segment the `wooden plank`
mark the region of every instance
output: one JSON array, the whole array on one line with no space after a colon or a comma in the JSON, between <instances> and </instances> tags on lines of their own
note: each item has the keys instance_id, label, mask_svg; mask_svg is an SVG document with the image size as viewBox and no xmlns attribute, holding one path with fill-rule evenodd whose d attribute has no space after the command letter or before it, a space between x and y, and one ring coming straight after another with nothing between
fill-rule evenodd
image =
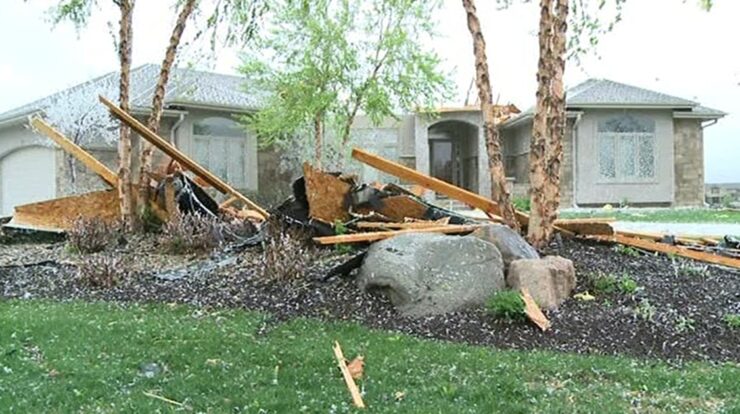
<instances>
[{"instance_id":1,"label":"wooden plank","mask_svg":"<svg viewBox=\"0 0 740 414\"><path fill-rule=\"evenodd\" d=\"M366 408L359 390L347 366L346 361L339 343L336 340L333 349L336 358L338 362L338 365L343 376L345 382L353 400L354 405L359 408Z\"/></svg>"},{"instance_id":2,"label":"wooden plank","mask_svg":"<svg viewBox=\"0 0 740 414\"><path fill-rule=\"evenodd\" d=\"M683 247L670 245L640 238L630 237L618 233L612 236L592 236L593 239L609 242L614 242L650 251L676 255L689 258L700 261L740 269L740 259L718 255L706 252L693 250Z\"/></svg>"},{"instance_id":3,"label":"wooden plank","mask_svg":"<svg viewBox=\"0 0 740 414\"><path fill-rule=\"evenodd\" d=\"M614 233L629 237L634 237L647 240L658 241L662 240L667 235L660 233L643 232L633 231L627 231L621 230ZM674 239L679 243L684 244L701 244L701 240L697 239L688 238L674 235Z\"/></svg>"},{"instance_id":4,"label":"wooden plank","mask_svg":"<svg viewBox=\"0 0 740 414\"><path fill-rule=\"evenodd\" d=\"M48 137L58 145L65 151L76 158L91 170L100 176L105 182L114 187L117 187L118 181L117 175L94 157L43 120L38 117L33 117L30 122L31 126Z\"/></svg>"},{"instance_id":5,"label":"wooden plank","mask_svg":"<svg viewBox=\"0 0 740 414\"><path fill-rule=\"evenodd\" d=\"M233 196L231 197L219 205L219 208L223 208L227 207L231 205L235 202L238 201L238 198Z\"/></svg>"},{"instance_id":6,"label":"wooden plank","mask_svg":"<svg viewBox=\"0 0 740 414\"><path fill-rule=\"evenodd\" d=\"M540 328L543 332L548 330L551 326L551 323L543 313L529 292L527 288L520 288L520 294L525 304L525 312L528 318Z\"/></svg>"},{"instance_id":7,"label":"wooden plank","mask_svg":"<svg viewBox=\"0 0 740 414\"><path fill-rule=\"evenodd\" d=\"M610 235L614 234L614 230L609 222L591 221L582 221L579 219L578 221L558 220L555 221L555 225L572 232L576 234L587 235Z\"/></svg>"},{"instance_id":8,"label":"wooden plank","mask_svg":"<svg viewBox=\"0 0 740 414\"><path fill-rule=\"evenodd\" d=\"M346 243L369 242L376 241L392 237L397 235L409 233L431 233L453 234L473 231L481 226L478 225L446 225L442 226L419 229L408 229L392 231L385 231L340 235L334 236L316 237L312 240L319 244L324 245Z\"/></svg>"},{"instance_id":9,"label":"wooden plank","mask_svg":"<svg viewBox=\"0 0 740 414\"><path fill-rule=\"evenodd\" d=\"M388 230L409 229L422 229L434 227L439 227L441 223L434 221L428 221L424 222L407 222L403 223L385 222L359 222L355 223L355 227L359 229L384 229Z\"/></svg>"},{"instance_id":10,"label":"wooden plank","mask_svg":"<svg viewBox=\"0 0 740 414\"><path fill-rule=\"evenodd\" d=\"M24 228L47 231L65 231L70 229L78 218L98 218L111 223L115 222L120 216L117 191L113 190L104 190L89 193L22 205L16 206L12 220L7 224L11 227Z\"/></svg>"},{"instance_id":11,"label":"wooden plank","mask_svg":"<svg viewBox=\"0 0 740 414\"><path fill-rule=\"evenodd\" d=\"M236 197L247 205L252 209L258 211L263 217L268 218L270 214L265 210L242 194L237 191L228 184L193 160L176 148L166 140L159 136L149 129L136 119L124 111L111 101L100 95L99 99L116 118L130 127L144 139L151 143L171 158L176 161L222 193Z\"/></svg>"}]
</instances>

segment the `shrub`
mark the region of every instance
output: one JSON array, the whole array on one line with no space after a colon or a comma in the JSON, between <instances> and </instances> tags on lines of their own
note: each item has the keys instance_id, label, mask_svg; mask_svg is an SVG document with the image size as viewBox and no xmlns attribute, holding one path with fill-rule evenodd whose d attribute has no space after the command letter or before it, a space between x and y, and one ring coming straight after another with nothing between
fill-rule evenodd
<instances>
[{"instance_id":1,"label":"shrub","mask_svg":"<svg viewBox=\"0 0 740 414\"><path fill-rule=\"evenodd\" d=\"M311 258L308 246L301 232L287 229L281 230L274 226L274 231L270 232L263 244L263 248L257 268L257 277L265 283L282 282L290 282L303 279L306 274Z\"/></svg>"},{"instance_id":2,"label":"shrub","mask_svg":"<svg viewBox=\"0 0 740 414\"><path fill-rule=\"evenodd\" d=\"M625 275L619 280L618 287L621 292L628 295L632 295L638 291L639 287L635 280L629 276Z\"/></svg>"},{"instance_id":3,"label":"shrub","mask_svg":"<svg viewBox=\"0 0 740 414\"><path fill-rule=\"evenodd\" d=\"M112 241L116 240L118 233L118 226L105 221L99 218L79 218L74 221L72 227L67 231L68 245L70 250L80 253L96 253L104 250Z\"/></svg>"},{"instance_id":4,"label":"shrub","mask_svg":"<svg viewBox=\"0 0 740 414\"><path fill-rule=\"evenodd\" d=\"M735 329L740 329L740 314L726 314L723 318L724 321L730 328Z\"/></svg>"},{"instance_id":5,"label":"shrub","mask_svg":"<svg viewBox=\"0 0 740 414\"><path fill-rule=\"evenodd\" d=\"M620 244L618 244L614 246L614 250L618 253L632 257L638 257L639 255L639 251L633 247Z\"/></svg>"},{"instance_id":6,"label":"shrub","mask_svg":"<svg viewBox=\"0 0 740 414\"><path fill-rule=\"evenodd\" d=\"M489 313L498 318L510 320L518 320L526 318L525 309L525 304L519 292L512 290L503 290L496 293L490 297L486 304Z\"/></svg>"},{"instance_id":7,"label":"shrub","mask_svg":"<svg viewBox=\"0 0 740 414\"><path fill-rule=\"evenodd\" d=\"M205 252L209 251L220 245L224 240L223 229L223 225L218 218L197 214L177 214L162 227L162 233L160 237L160 242L167 252L174 254L183 254Z\"/></svg>"},{"instance_id":8,"label":"shrub","mask_svg":"<svg viewBox=\"0 0 740 414\"><path fill-rule=\"evenodd\" d=\"M592 290L598 294L607 294L614 293L617 288L617 278L614 276L600 271L598 272L588 274L587 278Z\"/></svg>"},{"instance_id":9,"label":"shrub","mask_svg":"<svg viewBox=\"0 0 740 414\"><path fill-rule=\"evenodd\" d=\"M78 276L80 280L89 285L96 288L111 288L119 283L123 279L128 276L128 272L125 267L121 258L108 255L95 255L88 258L78 266Z\"/></svg>"}]
</instances>

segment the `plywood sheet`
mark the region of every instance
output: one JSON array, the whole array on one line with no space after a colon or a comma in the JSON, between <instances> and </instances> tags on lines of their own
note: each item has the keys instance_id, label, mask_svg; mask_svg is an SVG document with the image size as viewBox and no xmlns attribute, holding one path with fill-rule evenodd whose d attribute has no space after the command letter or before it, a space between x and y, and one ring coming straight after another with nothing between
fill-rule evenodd
<instances>
[{"instance_id":1,"label":"plywood sheet","mask_svg":"<svg viewBox=\"0 0 740 414\"><path fill-rule=\"evenodd\" d=\"M332 175L320 171L314 168L309 163L304 163L303 168L307 198L309 206L309 213L310 217L321 220L328 223L333 223L338 220L342 222L347 221L350 217L345 201L351 188L350 184Z\"/></svg>"},{"instance_id":2,"label":"plywood sheet","mask_svg":"<svg viewBox=\"0 0 740 414\"><path fill-rule=\"evenodd\" d=\"M84 194L17 206L12 219L8 226L13 227L50 231L65 231L71 228L75 220L79 217L91 218L95 217L103 220L112 222L119 218L117 190L105 190Z\"/></svg>"}]
</instances>

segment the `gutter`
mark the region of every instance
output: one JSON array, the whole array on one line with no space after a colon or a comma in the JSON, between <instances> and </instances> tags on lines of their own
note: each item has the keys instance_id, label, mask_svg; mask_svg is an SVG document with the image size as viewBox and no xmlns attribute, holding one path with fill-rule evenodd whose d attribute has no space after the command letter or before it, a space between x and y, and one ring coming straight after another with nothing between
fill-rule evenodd
<instances>
[{"instance_id":1,"label":"gutter","mask_svg":"<svg viewBox=\"0 0 740 414\"><path fill-rule=\"evenodd\" d=\"M713 119L708 122L709 123L703 124L702 122L701 127L702 130L706 128L716 124L718 121L718 119Z\"/></svg>"},{"instance_id":2,"label":"gutter","mask_svg":"<svg viewBox=\"0 0 740 414\"><path fill-rule=\"evenodd\" d=\"M10 126L17 124L21 124L28 120L28 117L43 112L39 110L32 110L4 120L0 121L0 129L5 127Z\"/></svg>"}]
</instances>

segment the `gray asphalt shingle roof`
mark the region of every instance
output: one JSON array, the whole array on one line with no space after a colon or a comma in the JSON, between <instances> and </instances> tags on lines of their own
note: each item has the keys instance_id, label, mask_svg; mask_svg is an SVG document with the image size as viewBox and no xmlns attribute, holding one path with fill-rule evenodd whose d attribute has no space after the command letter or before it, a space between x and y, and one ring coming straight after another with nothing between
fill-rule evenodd
<instances>
[{"instance_id":1,"label":"gray asphalt shingle roof","mask_svg":"<svg viewBox=\"0 0 740 414\"><path fill-rule=\"evenodd\" d=\"M590 79L566 90L566 105L568 110L575 110L579 108L620 107L624 108L657 107L673 109L677 112L685 112L688 117L715 119L727 115L725 112L707 107L701 106L696 102L662 93L605 79ZM534 112L534 106L505 122L503 126L512 125L532 116Z\"/></svg>"},{"instance_id":2,"label":"gray asphalt shingle roof","mask_svg":"<svg viewBox=\"0 0 740 414\"><path fill-rule=\"evenodd\" d=\"M165 101L165 108L173 104L222 107L232 109L257 109L264 95L257 91L248 93L244 91L245 78L240 77L182 68L173 68L166 90ZM58 104L62 97L71 93L75 94L77 98L84 99L97 100L97 95L102 94L112 98L117 98L118 72L113 72L6 112L0 114L0 121L10 119L37 111L42 111L50 105ZM132 69L130 94L132 108L146 108L150 107L160 68L154 64L147 64Z\"/></svg>"}]
</instances>

